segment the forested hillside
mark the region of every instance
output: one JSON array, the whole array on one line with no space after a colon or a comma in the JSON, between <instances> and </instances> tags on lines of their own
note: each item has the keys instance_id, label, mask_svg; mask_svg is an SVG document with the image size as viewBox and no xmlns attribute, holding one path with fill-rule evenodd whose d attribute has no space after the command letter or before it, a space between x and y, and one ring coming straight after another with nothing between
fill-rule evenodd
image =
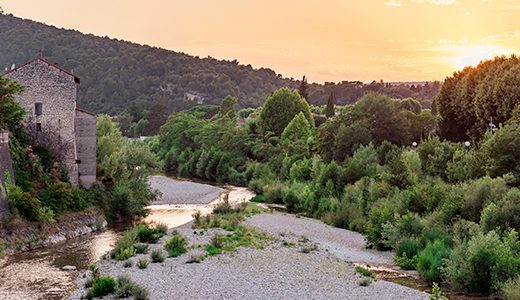
<instances>
[{"instance_id":1,"label":"forested hillside","mask_svg":"<svg viewBox=\"0 0 520 300\"><path fill-rule=\"evenodd\" d=\"M259 106L267 96L280 87L296 87L300 84L298 80L284 78L273 70L264 68L254 69L249 65L241 65L236 60L231 61L194 57L186 54L109 38L83 34L77 31L61 29L36 22L4 14L0 16L0 67L11 67L13 63L18 65L39 55L42 48L45 57L80 76L79 101L82 107L97 113L117 114L127 110L135 123L143 118L149 121L148 127L154 131L163 123L169 113L188 108L199 103L219 103L227 94L237 98L239 107ZM336 104L346 104L354 102L367 92L375 91L397 98L413 97L421 102L427 108L441 85L437 82L425 85L409 86L405 85L397 86L381 82L366 84L356 81L344 81L340 83L309 84L308 91L310 103L324 105L330 94L334 93ZM148 118L151 114L155 118Z\"/></svg>"}]
</instances>

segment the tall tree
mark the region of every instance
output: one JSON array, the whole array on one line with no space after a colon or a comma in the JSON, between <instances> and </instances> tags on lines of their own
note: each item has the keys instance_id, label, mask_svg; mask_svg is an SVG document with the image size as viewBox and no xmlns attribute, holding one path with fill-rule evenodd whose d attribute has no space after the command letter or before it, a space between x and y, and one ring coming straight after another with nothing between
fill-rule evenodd
<instances>
[{"instance_id":1,"label":"tall tree","mask_svg":"<svg viewBox=\"0 0 520 300\"><path fill-rule=\"evenodd\" d=\"M237 100L235 97L228 95L223 100L220 105L218 116L223 117L227 116L231 119L234 119L236 114L235 109L236 103L237 105Z\"/></svg>"},{"instance_id":2,"label":"tall tree","mask_svg":"<svg viewBox=\"0 0 520 300\"><path fill-rule=\"evenodd\" d=\"M269 131L273 132L277 135L280 136L285 128L298 113L302 112L311 126L314 127L314 122L309 105L297 92L286 88L277 89L271 96L269 96L263 106L260 116L260 123L262 128L265 132Z\"/></svg>"},{"instance_id":3,"label":"tall tree","mask_svg":"<svg viewBox=\"0 0 520 300\"><path fill-rule=\"evenodd\" d=\"M306 76L304 75L301 81L300 86L298 91L301 97L303 97L309 104L308 91L308 85Z\"/></svg>"},{"instance_id":4,"label":"tall tree","mask_svg":"<svg viewBox=\"0 0 520 300\"><path fill-rule=\"evenodd\" d=\"M328 99L326 108L325 113L326 117L329 118L333 117L335 115L334 100L334 95L332 91Z\"/></svg>"}]
</instances>

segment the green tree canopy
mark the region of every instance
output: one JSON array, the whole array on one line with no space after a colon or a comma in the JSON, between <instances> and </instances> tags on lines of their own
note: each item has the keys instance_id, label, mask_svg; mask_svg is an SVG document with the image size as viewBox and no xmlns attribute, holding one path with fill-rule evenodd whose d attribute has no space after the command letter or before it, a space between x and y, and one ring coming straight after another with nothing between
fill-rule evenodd
<instances>
[{"instance_id":1,"label":"green tree canopy","mask_svg":"<svg viewBox=\"0 0 520 300\"><path fill-rule=\"evenodd\" d=\"M284 130L282 134L282 138L286 140L305 140L310 136L311 132L311 127L304 114L300 111L291 121Z\"/></svg>"},{"instance_id":2,"label":"green tree canopy","mask_svg":"<svg viewBox=\"0 0 520 300\"><path fill-rule=\"evenodd\" d=\"M514 109L520 102L520 59L514 55L510 57L501 56L481 63L475 67L468 67L446 79L439 94L435 100L436 109L442 118L440 125L440 132L442 137L453 141L462 141L469 138L480 139L485 133L491 120L497 125L504 123L511 117Z\"/></svg>"},{"instance_id":3,"label":"green tree canopy","mask_svg":"<svg viewBox=\"0 0 520 300\"><path fill-rule=\"evenodd\" d=\"M334 116L335 115L334 100L334 95L331 91L331 93L328 99L327 104L325 111L325 114L327 118L330 118Z\"/></svg>"},{"instance_id":4,"label":"green tree canopy","mask_svg":"<svg viewBox=\"0 0 520 300\"><path fill-rule=\"evenodd\" d=\"M270 96L267 99L260 114L260 120L263 131L272 131L279 136L295 116L299 113L302 112L312 128L314 123L308 103L296 91L286 88L282 88L277 90Z\"/></svg>"},{"instance_id":5,"label":"green tree canopy","mask_svg":"<svg viewBox=\"0 0 520 300\"><path fill-rule=\"evenodd\" d=\"M18 127L23 119L25 112L23 108L14 100L14 95L22 93L23 89L18 83L0 75L0 129L7 129L11 131Z\"/></svg>"},{"instance_id":6,"label":"green tree canopy","mask_svg":"<svg viewBox=\"0 0 520 300\"><path fill-rule=\"evenodd\" d=\"M234 119L236 115L235 107L237 103L237 99L235 97L228 95L222 101L220 105L218 116L220 117L224 117L226 116L230 118L230 119Z\"/></svg>"}]
</instances>

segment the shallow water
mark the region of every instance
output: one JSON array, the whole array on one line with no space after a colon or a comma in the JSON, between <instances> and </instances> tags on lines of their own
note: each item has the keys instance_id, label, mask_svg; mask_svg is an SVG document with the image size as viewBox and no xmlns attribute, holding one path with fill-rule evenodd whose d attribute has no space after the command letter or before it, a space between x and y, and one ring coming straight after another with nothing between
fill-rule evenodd
<instances>
[{"instance_id":1,"label":"shallow water","mask_svg":"<svg viewBox=\"0 0 520 300\"><path fill-rule=\"evenodd\" d=\"M86 269L111 250L115 242L122 232L129 228L133 224L116 224L105 229L82 237L76 238L51 246L31 251L10 257L6 263L0 267L0 300L31 299L51 300L67 298L71 291L75 289L76 279L79 272ZM143 221L150 224L162 223L171 228L191 222L193 213L200 210L203 214L209 213L217 202L221 201L221 196L210 204L190 205L153 205L149 207L150 213ZM76 267L77 271L63 271L62 266L71 265Z\"/></svg>"}]
</instances>

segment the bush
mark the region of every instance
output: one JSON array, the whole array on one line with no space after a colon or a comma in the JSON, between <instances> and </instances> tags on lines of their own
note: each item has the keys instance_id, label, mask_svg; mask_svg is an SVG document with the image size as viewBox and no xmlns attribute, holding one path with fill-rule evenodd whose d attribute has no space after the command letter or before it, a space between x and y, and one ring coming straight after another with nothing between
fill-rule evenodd
<instances>
[{"instance_id":1,"label":"bush","mask_svg":"<svg viewBox=\"0 0 520 300\"><path fill-rule=\"evenodd\" d=\"M405 254L408 258L412 258L418 254L419 250L419 246L417 242L413 240L408 239L401 242L400 242L397 248L396 253L397 251L397 256L400 257L404 255Z\"/></svg>"},{"instance_id":2,"label":"bush","mask_svg":"<svg viewBox=\"0 0 520 300\"><path fill-rule=\"evenodd\" d=\"M263 193L263 195L267 201L268 202L270 203L283 204L285 185L281 183L273 183L271 184L266 185L262 187Z\"/></svg>"},{"instance_id":3,"label":"bush","mask_svg":"<svg viewBox=\"0 0 520 300\"><path fill-rule=\"evenodd\" d=\"M92 286L87 295L87 299L91 299L92 298L95 297L102 297L108 295L112 293L116 290L117 284L116 280L113 278L109 276L104 276L95 279ZM88 297L90 295L91 298Z\"/></svg>"},{"instance_id":4,"label":"bush","mask_svg":"<svg viewBox=\"0 0 520 300\"><path fill-rule=\"evenodd\" d=\"M371 278L375 278L375 275L369 270L365 268L360 266L356 266L355 270L360 274L363 276Z\"/></svg>"},{"instance_id":5,"label":"bush","mask_svg":"<svg viewBox=\"0 0 520 300\"><path fill-rule=\"evenodd\" d=\"M129 230L122 235L116 242L114 249L112 253L113 258L120 260L125 260L135 255L136 253L134 246L136 242L137 238L137 232L134 230Z\"/></svg>"},{"instance_id":6,"label":"bush","mask_svg":"<svg viewBox=\"0 0 520 300\"><path fill-rule=\"evenodd\" d=\"M157 249L157 250L152 251L151 256L150 254L153 263L157 263L164 262L165 258L164 254L163 254L162 250Z\"/></svg>"},{"instance_id":7,"label":"bush","mask_svg":"<svg viewBox=\"0 0 520 300\"><path fill-rule=\"evenodd\" d=\"M506 281L514 278L520 274L520 262L517 256L520 249L520 242L518 239L518 234L514 230L507 233L502 239L494 230L485 234L480 233L473 237L467 242L460 243L455 246L451 257L444 271L447 282L452 286L457 289L485 294L499 290Z\"/></svg>"},{"instance_id":8,"label":"bush","mask_svg":"<svg viewBox=\"0 0 520 300\"><path fill-rule=\"evenodd\" d=\"M133 261L129 259L125 261L124 260L123 267L126 268L131 268L133 265Z\"/></svg>"},{"instance_id":9,"label":"bush","mask_svg":"<svg viewBox=\"0 0 520 300\"><path fill-rule=\"evenodd\" d=\"M408 257L406 253L403 253L402 256L396 256L394 259L395 263L402 268L406 270L413 270L416 268L417 262L417 256L412 257Z\"/></svg>"},{"instance_id":10,"label":"bush","mask_svg":"<svg viewBox=\"0 0 520 300\"><path fill-rule=\"evenodd\" d=\"M141 254L146 253L149 247L149 245L145 243L137 243L133 245L133 246L137 254Z\"/></svg>"},{"instance_id":11,"label":"bush","mask_svg":"<svg viewBox=\"0 0 520 300\"><path fill-rule=\"evenodd\" d=\"M139 224L136 229L137 231L137 238L140 242L145 243L155 243L166 234L166 233L163 227L159 228L158 227L154 228L152 228L145 224Z\"/></svg>"},{"instance_id":12,"label":"bush","mask_svg":"<svg viewBox=\"0 0 520 300\"><path fill-rule=\"evenodd\" d=\"M133 281L126 275L122 275L118 277L117 282L118 283L117 288L115 292L115 298L129 298L131 297L136 300L144 300L148 299L148 291L146 288L142 287Z\"/></svg>"},{"instance_id":13,"label":"bush","mask_svg":"<svg viewBox=\"0 0 520 300\"><path fill-rule=\"evenodd\" d=\"M187 241L185 237L176 232L175 231L171 239L167 241L164 245L164 247L169 254L170 257L176 257L181 255L187 252Z\"/></svg>"},{"instance_id":14,"label":"bush","mask_svg":"<svg viewBox=\"0 0 520 300\"><path fill-rule=\"evenodd\" d=\"M389 200L383 199L376 203L370 212L368 223L367 221L365 232L368 245L377 249L382 250L389 249L383 242L382 236L383 230L383 225L388 222L392 222L394 219L394 206Z\"/></svg>"},{"instance_id":15,"label":"bush","mask_svg":"<svg viewBox=\"0 0 520 300\"><path fill-rule=\"evenodd\" d=\"M502 289L502 293L505 297L508 300L520 300L520 277L515 278L517 279L512 279L508 281L505 283L503 288Z\"/></svg>"},{"instance_id":16,"label":"bush","mask_svg":"<svg viewBox=\"0 0 520 300\"><path fill-rule=\"evenodd\" d=\"M486 205L490 203L497 203L506 193L508 189L506 181L504 179L500 178L491 179L490 177L485 177L471 182L467 185L464 199L464 203L461 211L464 218L478 223L481 215L481 212Z\"/></svg>"},{"instance_id":17,"label":"bush","mask_svg":"<svg viewBox=\"0 0 520 300\"><path fill-rule=\"evenodd\" d=\"M138 260L137 264L136 264L139 269L145 269L147 268L149 264L149 260L143 257Z\"/></svg>"},{"instance_id":18,"label":"bush","mask_svg":"<svg viewBox=\"0 0 520 300\"><path fill-rule=\"evenodd\" d=\"M41 201L36 198L25 192L17 186L10 186L7 194L7 198L10 205L16 209L16 212L24 218L30 221L42 221L44 214Z\"/></svg>"},{"instance_id":19,"label":"bush","mask_svg":"<svg viewBox=\"0 0 520 300\"><path fill-rule=\"evenodd\" d=\"M436 241L428 243L424 249L417 254L417 269L421 274L424 278L431 282L439 282L441 279L441 269L443 265L443 259L449 258L451 250L444 242L440 240L436 240Z\"/></svg>"}]
</instances>

